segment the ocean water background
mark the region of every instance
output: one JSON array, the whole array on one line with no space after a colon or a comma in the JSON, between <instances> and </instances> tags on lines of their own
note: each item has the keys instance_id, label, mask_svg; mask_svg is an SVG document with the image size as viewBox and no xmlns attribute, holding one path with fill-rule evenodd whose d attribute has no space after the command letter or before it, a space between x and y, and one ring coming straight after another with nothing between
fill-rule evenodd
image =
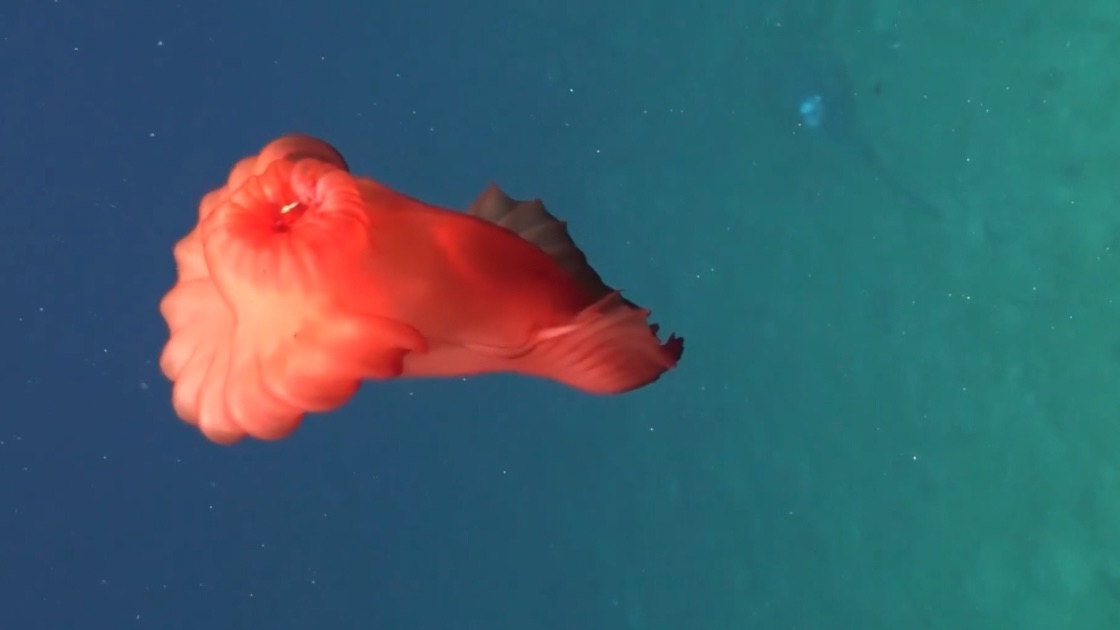
<instances>
[{"instance_id":1,"label":"ocean water background","mask_svg":"<svg viewBox=\"0 0 1120 630\"><path fill-rule=\"evenodd\" d=\"M1120 17L1112 3L845 1L650 3L555 2L85 2L16 0L0 6L0 226L0 630L379 629L419 630L1088 629L1120 628L1119 260ZM346 155L353 169L433 203L461 209L492 180L519 197L540 197L564 219L601 274L689 341L681 368L639 393L605 399L514 376L375 384L342 410L312 419L288 441L217 448L174 418L156 361L167 334L156 304L175 278L170 248L192 225L200 195L219 185L235 160L294 129L325 137ZM820 91L826 114L817 130L800 125L798 103Z\"/></svg>"}]
</instances>

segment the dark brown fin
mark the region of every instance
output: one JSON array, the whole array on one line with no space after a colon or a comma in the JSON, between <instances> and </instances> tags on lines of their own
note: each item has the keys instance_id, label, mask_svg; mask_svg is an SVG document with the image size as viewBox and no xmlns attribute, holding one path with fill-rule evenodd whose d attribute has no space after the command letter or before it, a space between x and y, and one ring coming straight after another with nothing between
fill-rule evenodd
<instances>
[{"instance_id":1,"label":"dark brown fin","mask_svg":"<svg viewBox=\"0 0 1120 630\"><path fill-rule=\"evenodd\" d=\"M588 262L585 255L572 240L566 228L566 223L551 215L540 200L517 200L510 197L493 183L475 200L468 210L471 215L514 232L546 253L578 283L596 301L616 291L603 282L601 278Z\"/></svg>"},{"instance_id":2,"label":"dark brown fin","mask_svg":"<svg viewBox=\"0 0 1120 630\"><path fill-rule=\"evenodd\" d=\"M619 393L638 388L655 380L665 371L675 367L684 350L684 339L671 334L663 344L658 338L659 326L648 323L649 311L622 297L619 292L604 282L569 235L565 222L551 215L540 200L515 200L492 183L467 210L470 215L514 232L546 253L580 285L594 301L577 319L575 329L550 339L542 339L529 355L513 360L519 364L514 370L552 378L586 391L601 393Z\"/></svg>"}]
</instances>

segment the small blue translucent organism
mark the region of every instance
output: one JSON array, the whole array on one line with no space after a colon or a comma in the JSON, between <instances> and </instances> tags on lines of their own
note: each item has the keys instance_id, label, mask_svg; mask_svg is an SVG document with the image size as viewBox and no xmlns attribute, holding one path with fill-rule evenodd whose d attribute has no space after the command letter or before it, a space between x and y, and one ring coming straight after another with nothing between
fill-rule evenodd
<instances>
[{"instance_id":1,"label":"small blue translucent organism","mask_svg":"<svg viewBox=\"0 0 1120 630\"><path fill-rule=\"evenodd\" d=\"M807 127L813 129L819 128L823 121L825 111L822 97L818 94L814 94L801 101L799 107L799 111L803 124Z\"/></svg>"}]
</instances>

